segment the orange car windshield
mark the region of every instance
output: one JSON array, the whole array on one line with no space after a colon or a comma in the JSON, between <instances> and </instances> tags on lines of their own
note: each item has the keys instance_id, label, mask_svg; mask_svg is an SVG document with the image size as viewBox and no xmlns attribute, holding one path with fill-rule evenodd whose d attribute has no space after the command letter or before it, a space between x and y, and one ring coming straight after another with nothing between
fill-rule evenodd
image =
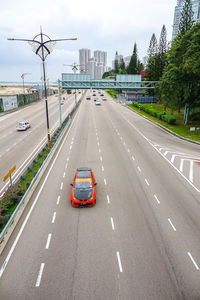
<instances>
[{"instance_id":1,"label":"orange car windshield","mask_svg":"<svg viewBox=\"0 0 200 300\"><path fill-rule=\"evenodd\" d=\"M92 182L90 181L76 181L75 184L75 188L81 189L85 189L92 188Z\"/></svg>"}]
</instances>

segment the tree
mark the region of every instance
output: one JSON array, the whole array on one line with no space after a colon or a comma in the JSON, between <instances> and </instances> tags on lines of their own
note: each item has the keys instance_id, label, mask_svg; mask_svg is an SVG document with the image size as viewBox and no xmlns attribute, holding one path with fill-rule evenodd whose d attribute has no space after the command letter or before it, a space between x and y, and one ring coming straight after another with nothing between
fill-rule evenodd
<instances>
[{"instance_id":1,"label":"tree","mask_svg":"<svg viewBox=\"0 0 200 300\"><path fill-rule=\"evenodd\" d=\"M179 34L184 34L189 30L191 29L194 23L193 16L193 12L192 7L191 0L185 0L181 15L181 17L179 25Z\"/></svg>"},{"instance_id":2,"label":"tree","mask_svg":"<svg viewBox=\"0 0 200 300\"><path fill-rule=\"evenodd\" d=\"M155 35L154 32L151 38L148 50L148 62L146 70L147 72L147 79L150 81L156 81L159 79L158 64L158 49L157 40ZM154 91L149 91L149 94L152 94L153 92Z\"/></svg>"},{"instance_id":3,"label":"tree","mask_svg":"<svg viewBox=\"0 0 200 300\"><path fill-rule=\"evenodd\" d=\"M160 36L158 48L158 55L157 59L158 65L158 78L162 77L162 76L164 69L165 66L167 62L166 58L167 46L167 33L165 25L163 25Z\"/></svg>"},{"instance_id":4,"label":"tree","mask_svg":"<svg viewBox=\"0 0 200 300\"><path fill-rule=\"evenodd\" d=\"M148 50L148 60L155 56L157 54L158 50L157 40L155 35L154 32L151 38Z\"/></svg>"},{"instance_id":5,"label":"tree","mask_svg":"<svg viewBox=\"0 0 200 300\"><path fill-rule=\"evenodd\" d=\"M168 52L167 58L168 62L160 82L159 86L161 97L165 104L173 108L179 108L185 106L186 110L184 121L187 123L189 110L195 107L200 105L200 71L200 59L199 61L200 53L200 24L198 23L185 33L176 38L173 43L171 48Z\"/></svg>"},{"instance_id":6,"label":"tree","mask_svg":"<svg viewBox=\"0 0 200 300\"><path fill-rule=\"evenodd\" d=\"M131 59L129 65L127 69L128 74L138 74L138 68L137 70L138 64L138 58L137 49L137 45L135 42L134 46L133 53L131 57Z\"/></svg>"},{"instance_id":7,"label":"tree","mask_svg":"<svg viewBox=\"0 0 200 300\"><path fill-rule=\"evenodd\" d=\"M119 67L123 70L124 68L125 70L125 63L123 58L121 58L120 61Z\"/></svg>"}]
</instances>

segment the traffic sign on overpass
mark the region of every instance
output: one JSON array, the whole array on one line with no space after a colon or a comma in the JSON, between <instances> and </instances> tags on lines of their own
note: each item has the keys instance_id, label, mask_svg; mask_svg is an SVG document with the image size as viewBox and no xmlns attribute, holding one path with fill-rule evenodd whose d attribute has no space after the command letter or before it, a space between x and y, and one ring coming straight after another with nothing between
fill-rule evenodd
<instances>
[{"instance_id":1,"label":"traffic sign on overpass","mask_svg":"<svg viewBox=\"0 0 200 300\"><path fill-rule=\"evenodd\" d=\"M66 73L62 73L62 76L61 85L63 89L118 89L135 90L142 89L153 89L155 86L156 81L142 81L141 79L141 75L116 75L116 79L100 79L96 80L90 78L92 77L88 74L78 74Z\"/></svg>"}]
</instances>

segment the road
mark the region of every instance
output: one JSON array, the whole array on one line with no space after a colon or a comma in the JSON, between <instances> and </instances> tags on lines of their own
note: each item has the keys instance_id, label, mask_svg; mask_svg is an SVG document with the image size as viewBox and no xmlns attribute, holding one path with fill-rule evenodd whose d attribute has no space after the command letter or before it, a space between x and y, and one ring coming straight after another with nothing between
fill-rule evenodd
<instances>
[{"instance_id":1,"label":"road","mask_svg":"<svg viewBox=\"0 0 200 300\"><path fill-rule=\"evenodd\" d=\"M199 146L179 139L115 102L108 97L108 101L101 101L102 106L95 106L93 100L83 100L77 111L68 133L58 151L55 155L39 187L35 190L29 212L16 229L0 259L1 272L0 287L0 298L5 300L50 299L103 299L200 299L200 293L200 222L198 174L196 172L196 161L192 178L187 176L187 166L179 170L178 155L171 161L170 152L181 153L199 161ZM95 207L82 209L73 208L70 203L70 186L76 167L87 166L93 169L97 182L97 203ZM17 238L17 243L13 244Z\"/></svg>"},{"instance_id":2,"label":"road","mask_svg":"<svg viewBox=\"0 0 200 300\"><path fill-rule=\"evenodd\" d=\"M35 153L38 152L42 145L45 145L47 138L47 132L46 119L45 104L43 100L32 104L15 112L4 115L0 117L0 137L1 135L0 144L0 178L3 178L12 167L16 164L17 170L16 176L20 172L22 174ZM58 97L54 95L48 97L48 103L50 130L52 131L59 126L59 114ZM68 95L64 94L65 100L64 105L62 105L62 119L64 119L75 104L75 99L74 95ZM21 120L26 120L30 122L31 128L26 131L16 131L17 122ZM4 186L3 179L0 182L0 193L2 193Z\"/></svg>"}]
</instances>

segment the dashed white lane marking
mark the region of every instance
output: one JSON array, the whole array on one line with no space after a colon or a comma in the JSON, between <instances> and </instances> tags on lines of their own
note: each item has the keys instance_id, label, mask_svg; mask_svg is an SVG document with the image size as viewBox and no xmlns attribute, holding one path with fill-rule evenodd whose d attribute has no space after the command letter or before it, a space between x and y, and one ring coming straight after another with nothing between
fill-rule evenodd
<instances>
[{"instance_id":1,"label":"dashed white lane marking","mask_svg":"<svg viewBox=\"0 0 200 300\"><path fill-rule=\"evenodd\" d=\"M141 170L139 166L137 168L140 173L141 171Z\"/></svg>"},{"instance_id":2,"label":"dashed white lane marking","mask_svg":"<svg viewBox=\"0 0 200 300\"><path fill-rule=\"evenodd\" d=\"M41 264L39 272L36 283L35 287L39 287L40 285L41 280L44 268L45 264L46 263L41 263Z\"/></svg>"},{"instance_id":3,"label":"dashed white lane marking","mask_svg":"<svg viewBox=\"0 0 200 300\"><path fill-rule=\"evenodd\" d=\"M16 146L17 144L18 143L14 143L13 146Z\"/></svg>"},{"instance_id":4,"label":"dashed white lane marking","mask_svg":"<svg viewBox=\"0 0 200 300\"><path fill-rule=\"evenodd\" d=\"M5 151L8 152L10 151L10 148L9 148Z\"/></svg>"},{"instance_id":5,"label":"dashed white lane marking","mask_svg":"<svg viewBox=\"0 0 200 300\"><path fill-rule=\"evenodd\" d=\"M124 141L123 145L125 146L126 144Z\"/></svg>"},{"instance_id":6,"label":"dashed white lane marking","mask_svg":"<svg viewBox=\"0 0 200 300\"><path fill-rule=\"evenodd\" d=\"M116 254L117 254L118 263L120 272L123 272L121 261L119 252L117 250Z\"/></svg>"},{"instance_id":7,"label":"dashed white lane marking","mask_svg":"<svg viewBox=\"0 0 200 300\"><path fill-rule=\"evenodd\" d=\"M176 230L176 229L171 220L170 219L169 217L168 220L168 221L172 227L175 232Z\"/></svg>"},{"instance_id":8,"label":"dashed white lane marking","mask_svg":"<svg viewBox=\"0 0 200 300\"><path fill-rule=\"evenodd\" d=\"M72 144L70 147L70 151L72 148Z\"/></svg>"},{"instance_id":9,"label":"dashed white lane marking","mask_svg":"<svg viewBox=\"0 0 200 300\"><path fill-rule=\"evenodd\" d=\"M73 145L73 141L71 141L71 145Z\"/></svg>"},{"instance_id":10,"label":"dashed white lane marking","mask_svg":"<svg viewBox=\"0 0 200 300\"><path fill-rule=\"evenodd\" d=\"M68 165L66 162L65 169L67 169Z\"/></svg>"},{"instance_id":11,"label":"dashed white lane marking","mask_svg":"<svg viewBox=\"0 0 200 300\"><path fill-rule=\"evenodd\" d=\"M160 203L160 202L156 195L154 195L154 197L156 200L159 205Z\"/></svg>"},{"instance_id":12,"label":"dashed white lane marking","mask_svg":"<svg viewBox=\"0 0 200 300\"><path fill-rule=\"evenodd\" d=\"M128 153L130 153L130 149L127 149Z\"/></svg>"},{"instance_id":13,"label":"dashed white lane marking","mask_svg":"<svg viewBox=\"0 0 200 300\"><path fill-rule=\"evenodd\" d=\"M134 155L133 157L132 155L132 160L135 161Z\"/></svg>"},{"instance_id":14,"label":"dashed white lane marking","mask_svg":"<svg viewBox=\"0 0 200 300\"><path fill-rule=\"evenodd\" d=\"M104 166L102 166L102 171L104 171Z\"/></svg>"},{"instance_id":15,"label":"dashed white lane marking","mask_svg":"<svg viewBox=\"0 0 200 300\"><path fill-rule=\"evenodd\" d=\"M199 270L199 267L192 256L190 252L188 252L188 255L193 263L196 269Z\"/></svg>"},{"instance_id":16,"label":"dashed white lane marking","mask_svg":"<svg viewBox=\"0 0 200 300\"><path fill-rule=\"evenodd\" d=\"M54 212L53 215L52 219L52 223L56 222L55 221L56 216L56 212Z\"/></svg>"},{"instance_id":17,"label":"dashed white lane marking","mask_svg":"<svg viewBox=\"0 0 200 300\"><path fill-rule=\"evenodd\" d=\"M122 137L119 138L122 140Z\"/></svg>"},{"instance_id":18,"label":"dashed white lane marking","mask_svg":"<svg viewBox=\"0 0 200 300\"><path fill-rule=\"evenodd\" d=\"M101 153L101 149L99 149L99 153Z\"/></svg>"},{"instance_id":19,"label":"dashed white lane marking","mask_svg":"<svg viewBox=\"0 0 200 300\"><path fill-rule=\"evenodd\" d=\"M111 220L112 229L115 230L114 222L112 217L110 218Z\"/></svg>"},{"instance_id":20,"label":"dashed white lane marking","mask_svg":"<svg viewBox=\"0 0 200 300\"><path fill-rule=\"evenodd\" d=\"M145 179L146 184L149 186L149 183L147 179Z\"/></svg>"},{"instance_id":21,"label":"dashed white lane marking","mask_svg":"<svg viewBox=\"0 0 200 300\"><path fill-rule=\"evenodd\" d=\"M60 190L61 189L62 191L63 186L63 182L61 182Z\"/></svg>"},{"instance_id":22,"label":"dashed white lane marking","mask_svg":"<svg viewBox=\"0 0 200 300\"><path fill-rule=\"evenodd\" d=\"M69 157L67 157L67 161L69 161Z\"/></svg>"},{"instance_id":23,"label":"dashed white lane marking","mask_svg":"<svg viewBox=\"0 0 200 300\"><path fill-rule=\"evenodd\" d=\"M100 156L100 160L102 161L102 156Z\"/></svg>"},{"instance_id":24,"label":"dashed white lane marking","mask_svg":"<svg viewBox=\"0 0 200 300\"><path fill-rule=\"evenodd\" d=\"M110 199L108 194L107 196L107 201L109 205L110 203Z\"/></svg>"},{"instance_id":25,"label":"dashed white lane marking","mask_svg":"<svg viewBox=\"0 0 200 300\"><path fill-rule=\"evenodd\" d=\"M193 171L194 161L190 161L190 170L189 175L189 179L193 184Z\"/></svg>"},{"instance_id":26,"label":"dashed white lane marking","mask_svg":"<svg viewBox=\"0 0 200 300\"><path fill-rule=\"evenodd\" d=\"M169 151L165 151L164 154L165 157L167 155Z\"/></svg>"},{"instance_id":27,"label":"dashed white lane marking","mask_svg":"<svg viewBox=\"0 0 200 300\"><path fill-rule=\"evenodd\" d=\"M48 236L46 244L45 249L49 249L50 242L51 240L52 234L50 234L52 233L48 234Z\"/></svg>"},{"instance_id":28,"label":"dashed white lane marking","mask_svg":"<svg viewBox=\"0 0 200 300\"><path fill-rule=\"evenodd\" d=\"M104 183L106 186L107 183L105 177L104 179Z\"/></svg>"},{"instance_id":29,"label":"dashed white lane marking","mask_svg":"<svg viewBox=\"0 0 200 300\"><path fill-rule=\"evenodd\" d=\"M58 205L60 201L60 194L57 199L56 205L57 204Z\"/></svg>"},{"instance_id":30,"label":"dashed white lane marking","mask_svg":"<svg viewBox=\"0 0 200 300\"><path fill-rule=\"evenodd\" d=\"M64 171L63 178L65 178L66 174Z\"/></svg>"},{"instance_id":31,"label":"dashed white lane marking","mask_svg":"<svg viewBox=\"0 0 200 300\"><path fill-rule=\"evenodd\" d=\"M97 143L98 147L100 145L98 141Z\"/></svg>"}]
</instances>

